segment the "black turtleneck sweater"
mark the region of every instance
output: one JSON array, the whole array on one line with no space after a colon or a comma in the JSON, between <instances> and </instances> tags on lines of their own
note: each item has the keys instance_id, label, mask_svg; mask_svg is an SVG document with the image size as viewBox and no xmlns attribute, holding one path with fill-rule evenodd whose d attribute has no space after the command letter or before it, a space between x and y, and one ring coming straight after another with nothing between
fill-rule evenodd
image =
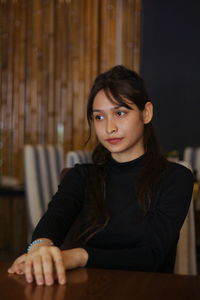
<instances>
[{"instance_id":1,"label":"black turtleneck sweater","mask_svg":"<svg viewBox=\"0 0 200 300\"><path fill-rule=\"evenodd\" d=\"M106 227L92 237L83 248L88 252L89 256L87 267L136 270L143 271L173 272L176 252L176 246L178 241L180 229L187 214L191 198L193 186L193 176L190 170L179 164L168 162L168 167L166 172L156 189L151 205L149 213L142 219L142 211L136 197L135 186L139 172L144 162L144 155L130 162L121 163L111 160L109 164L107 180L106 181L106 202L110 212L111 218ZM77 216L83 212L85 213L84 201L85 189L87 178L87 169L88 165L77 165L67 173L60 184L57 192L50 203L47 211L38 224L33 234L32 240L44 237L51 239L55 245L60 246L63 242L67 233Z\"/></svg>"}]
</instances>

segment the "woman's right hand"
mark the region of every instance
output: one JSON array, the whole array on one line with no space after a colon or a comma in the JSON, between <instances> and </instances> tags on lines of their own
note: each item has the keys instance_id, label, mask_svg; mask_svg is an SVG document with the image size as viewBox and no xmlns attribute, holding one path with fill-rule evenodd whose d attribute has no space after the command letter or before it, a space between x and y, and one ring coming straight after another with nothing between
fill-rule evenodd
<instances>
[{"instance_id":1,"label":"woman's right hand","mask_svg":"<svg viewBox=\"0 0 200 300\"><path fill-rule=\"evenodd\" d=\"M24 254L16 259L12 265L8 270L9 273L24 274L27 282L30 283L35 279L37 284L40 285L46 284L47 285L51 285L54 283L54 279L57 277L59 284L66 284L66 275L64 261L62 252L59 248L41 243L33 246L28 254Z\"/></svg>"}]
</instances>

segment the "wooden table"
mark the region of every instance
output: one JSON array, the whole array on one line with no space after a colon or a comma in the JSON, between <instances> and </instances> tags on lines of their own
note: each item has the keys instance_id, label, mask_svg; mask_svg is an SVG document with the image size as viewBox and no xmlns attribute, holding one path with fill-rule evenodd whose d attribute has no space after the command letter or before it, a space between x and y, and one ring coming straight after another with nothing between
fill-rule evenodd
<instances>
[{"instance_id":1,"label":"wooden table","mask_svg":"<svg viewBox=\"0 0 200 300\"><path fill-rule=\"evenodd\" d=\"M18 255L22 253L26 249L27 243L27 219L25 199L24 197L25 195L24 187L22 185L10 186L4 186L0 185L0 258L2 258L6 253L12 255Z\"/></svg>"},{"instance_id":2,"label":"wooden table","mask_svg":"<svg viewBox=\"0 0 200 300\"><path fill-rule=\"evenodd\" d=\"M30 284L26 283L24 277L20 276L7 274L7 268L9 264L5 262L0 262L0 299L29 300L63 300L65 299L74 300L141 300L145 299L152 300L191 300L200 300L200 276L189 276L166 274L150 273L127 271L95 269L87 269L83 268L67 272L68 282L65 286L58 285L57 283L52 286L38 286L34 283Z\"/></svg>"}]
</instances>

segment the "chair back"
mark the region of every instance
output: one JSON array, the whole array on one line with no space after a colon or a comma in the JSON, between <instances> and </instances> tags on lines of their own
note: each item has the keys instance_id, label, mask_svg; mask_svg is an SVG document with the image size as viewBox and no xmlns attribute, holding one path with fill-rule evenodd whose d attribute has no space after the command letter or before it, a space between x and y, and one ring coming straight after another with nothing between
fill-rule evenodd
<instances>
[{"instance_id":1,"label":"chair back","mask_svg":"<svg viewBox=\"0 0 200 300\"><path fill-rule=\"evenodd\" d=\"M194 208L193 201L191 201L190 207L187 216L181 229L180 235L177 247L176 259L175 268L175 272L176 274L189 275L197 275L197 265L196 248L195 227L194 212Z\"/></svg>"},{"instance_id":2,"label":"chair back","mask_svg":"<svg viewBox=\"0 0 200 300\"><path fill-rule=\"evenodd\" d=\"M66 156L66 166L67 168L71 168L74 167L75 164L80 163L80 164L85 163L91 163L92 161L92 152L90 151L76 150L78 151L69 151Z\"/></svg>"},{"instance_id":3,"label":"chair back","mask_svg":"<svg viewBox=\"0 0 200 300\"><path fill-rule=\"evenodd\" d=\"M25 183L26 197L27 207L29 219L29 235L37 224L39 220L44 213L53 194L56 192L59 180L60 173L64 165L64 158L63 149L58 146L49 145L45 146L41 145L25 145L24 150L24 163Z\"/></svg>"},{"instance_id":4,"label":"chair back","mask_svg":"<svg viewBox=\"0 0 200 300\"><path fill-rule=\"evenodd\" d=\"M200 181L200 147L186 147L184 151L183 156L184 161L188 162L191 166L192 168L196 173L197 180Z\"/></svg>"},{"instance_id":5,"label":"chair back","mask_svg":"<svg viewBox=\"0 0 200 300\"><path fill-rule=\"evenodd\" d=\"M175 273L177 274L192 275L197 275L197 268L196 247L196 240L195 227L194 206L193 200L192 198L188 213L181 229L180 234L179 241L178 241L176 257L175 268ZM193 170L192 169L188 162L183 161L179 161L180 164L183 165L191 170Z\"/></svg>"}]
</instances>

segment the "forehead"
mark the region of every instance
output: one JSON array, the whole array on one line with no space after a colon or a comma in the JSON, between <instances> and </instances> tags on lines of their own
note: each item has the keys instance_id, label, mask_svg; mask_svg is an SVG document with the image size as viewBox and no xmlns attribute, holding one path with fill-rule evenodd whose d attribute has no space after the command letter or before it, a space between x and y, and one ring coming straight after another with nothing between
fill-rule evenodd
<instances>
[{"instance_id":1,"label":"forehead","mask_svg":"<svg viewBox=\"0 0 200 300\"><path fill-rule=\"evenodd\" d=\"M98 110L102 110L111 109L123 106L125 105L120 103L115 99L114 99L110 92L108 95L104 90L100 90L96 95L93 102L93 110L98 109ZM136 106L133 102L127 99L123 98L124 102L131 108Z\"/></svg>"},{"instance_id":2,"label":"forehead","mask_svg":"<svg viewBox=\"0 0 200 300\"><path fill-rule=\"evenodd\" d=\"M120 104L111 96L113 95L109 95L109 98L108 96L105 92L104 90L100 90L96 95L93 102L93 109L99 108L97 109L103 109L103 107L112 107L117 106Z\"/></svg>"}]
</instances>

